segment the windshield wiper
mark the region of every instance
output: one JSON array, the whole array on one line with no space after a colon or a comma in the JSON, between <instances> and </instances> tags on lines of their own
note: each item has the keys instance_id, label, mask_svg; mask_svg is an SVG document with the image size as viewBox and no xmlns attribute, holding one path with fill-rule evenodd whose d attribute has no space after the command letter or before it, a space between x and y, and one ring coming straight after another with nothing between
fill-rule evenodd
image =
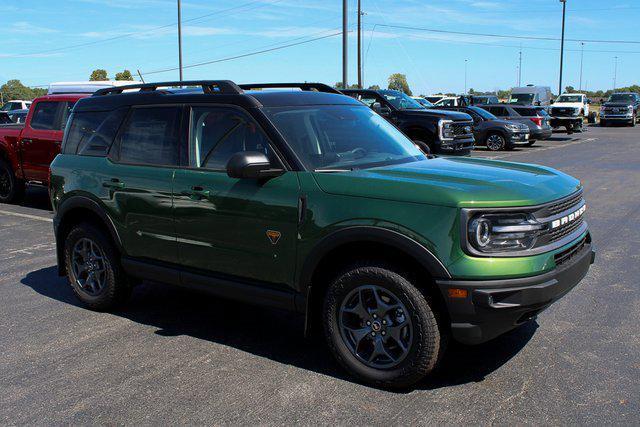
<instances>
[{"instance_id":1,"label":"windshield wiper","mask_svg":"<svg viewBox=\"0 0 640 427\"><path fill-rule=\"evenodd\" d=\"M346 172L353 171L353 169L351 168L328 168L326 169L315 169L314 172L321 173L333 173Z\"/></svg>"}]
</instances>

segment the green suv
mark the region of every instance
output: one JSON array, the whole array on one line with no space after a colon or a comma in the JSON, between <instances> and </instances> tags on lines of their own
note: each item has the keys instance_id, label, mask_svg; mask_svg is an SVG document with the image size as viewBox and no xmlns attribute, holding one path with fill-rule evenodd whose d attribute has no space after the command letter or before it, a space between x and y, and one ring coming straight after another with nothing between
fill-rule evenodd
<instances>
[{"instance_id":1,"label":"green suv","mask_svg":"<svg viewBox=\"0 0 640 427\"><path fill-rule=\"evenodd\" d=\"M124 301L139 280L170 283L225 297L299 312L305 317L306 332L322 331L335 358L352 374L366 382L385 387L405 387L419 381L436 367L450 338L466 344L479 344L525 323L568 292L585 276L594 258L580 182L570 176L546 167L487 160L425 156L405 135L365 105L322 84L275 84L237 85L227 80L132 85L101 90L77 103L68 122L62 150L51 166L50 196L56 213L54 222L60 275L67 275L74 293L89 308L105 311Z\"/></svg>"}]
</instances>

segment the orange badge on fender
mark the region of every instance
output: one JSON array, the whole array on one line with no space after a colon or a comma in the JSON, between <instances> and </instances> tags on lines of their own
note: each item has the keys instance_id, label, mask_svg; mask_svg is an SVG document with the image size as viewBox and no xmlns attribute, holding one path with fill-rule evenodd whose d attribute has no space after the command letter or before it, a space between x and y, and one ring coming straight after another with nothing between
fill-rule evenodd
<instances>
[{"instance_id":1,"label":"orange badge on fender","mask_svg":"<svg viewBox=\"0 0 640 427\"><path fill-rule=\"evenodd\" d=\"M281 233L278 231L271 230L267 230L266 233L267 236L273 245L277 244L281 236Z\"/></svg>"}]
</instances>

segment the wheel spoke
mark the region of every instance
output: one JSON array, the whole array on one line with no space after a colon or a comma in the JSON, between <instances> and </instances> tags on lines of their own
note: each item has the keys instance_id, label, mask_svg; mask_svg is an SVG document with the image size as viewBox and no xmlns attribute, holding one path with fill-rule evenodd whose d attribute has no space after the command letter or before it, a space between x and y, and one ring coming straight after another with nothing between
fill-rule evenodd
<instances>
[{"instance_id":1,"label":"wheel spoke","mask_svg":"<svg viewBox=\"0 0 640 427\"><path fill-rule=\"evenodd\" d=\"M402 350L404 353L408 349L402 338L402 331L405 325L406 325L406 321L398 325L387 328L389 339L393 339Z\"/></svg>"},{"instance_id":2,"label":"wheel spoke","mask_svg":"<svg viewBox=\"0 0 640 427\"><path fill-rule=\"evenodd\" d=\"M362 291L358 291L358 300L357 304L353 307L344 309L344 312L351 313L355 314L360 317L361 320L364 320L368 318L370 314L366 307L365 308L364 303L363 295Z\"/></svg>"},{"instance_id":3,"label":"wheel spoke","mask_svg":"<svg viewBox=\"0 0 640 427\"><path fill-rule=\"evenodd\" d=\"M382 339L375 339L374 342L374 346L373 350L368 359L369 362L375 362L376 357L383 356L387 358L393 362L397 360L387 351L385 347Z\"/></svg>"}]
</instances>

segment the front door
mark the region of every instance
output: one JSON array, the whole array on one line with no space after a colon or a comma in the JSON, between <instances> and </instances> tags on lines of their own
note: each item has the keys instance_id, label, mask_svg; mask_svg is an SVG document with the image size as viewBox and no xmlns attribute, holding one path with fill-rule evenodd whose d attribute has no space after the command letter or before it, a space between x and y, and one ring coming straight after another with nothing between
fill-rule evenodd
<instances>
[{"instance_id":1,"label":"front door","mask_svg":"<svg viewBox=\"0 0 640 427\"><path fill-rule=\"evenodd\" d=\"M298 200L300 191L297 173L289 171L278 177L266 181L228 178L226 171L226 163L233 154L243 151L260 151L265 153L275 166L280 164L266 136L256 122L246 112L230 107L198 107L192 109L189 148L190 168L177 171L175 180L174 209L177 230L179 261L183 266L210 274L215 274L289 285L293 283L297 234Z\"/></svg>"}]
</instances>

